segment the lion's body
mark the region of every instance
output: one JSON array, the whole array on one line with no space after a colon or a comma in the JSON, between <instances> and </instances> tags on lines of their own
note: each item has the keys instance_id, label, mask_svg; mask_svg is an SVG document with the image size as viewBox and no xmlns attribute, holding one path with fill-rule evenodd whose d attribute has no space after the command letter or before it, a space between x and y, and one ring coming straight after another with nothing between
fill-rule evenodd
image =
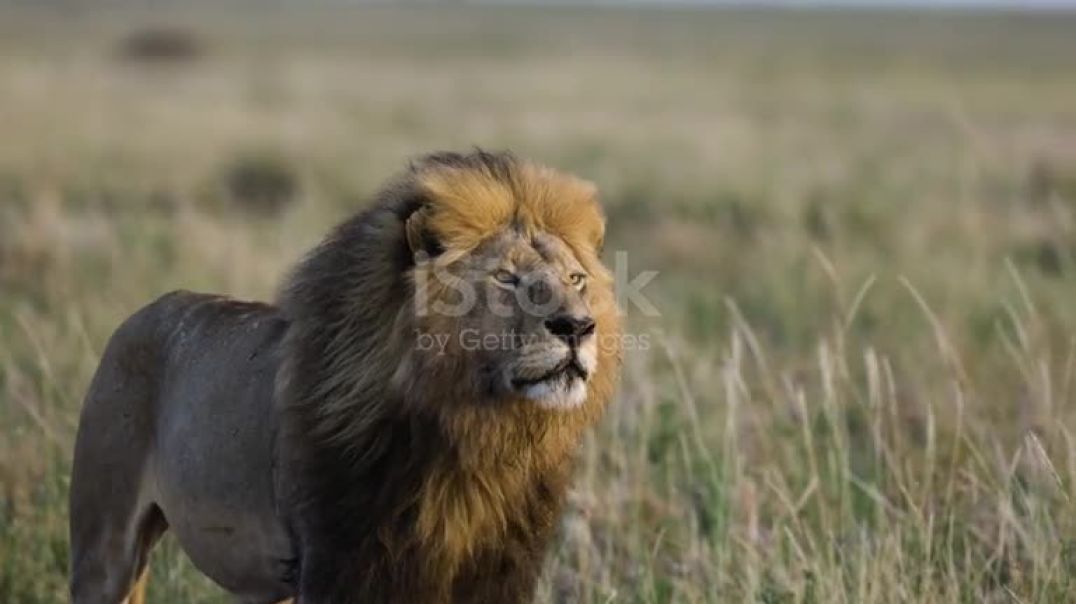
<instances>
[{"instance_id":1,"label":"lion's body","mask_svg":"<svg viewBox=\"0 0 1076 604\"><path fill-rule=\"evenodd\" d=\"M140 573L154 535L168 526L198 569L247 602L274 602L289 596L293 589L287 582L290 561L295 558L288 535L277 513L273 481L273 451L279 420L272 406L274 382L285 324L273 308L189 293L174 293L141 310L121 327L111 341L86 400L76 451L72 490L72 521L73 581L89 583L101 575L109 576L109 595L99 601L114 602ZM102 539L101 531L115 531L118 524L124 528L115 539Z\"/></svg>"},{"instance_id":2,"label":"lion's body","mask_svg":"<svg viewBox=\"0 0 1076 604\"><path fill-rule=\"evenodd\" d=\"M596 257L603 225L590 190L572 179L501 155L433 156L383 193L373 208L343 224L293 272L276 307L190 293L170 294L134 315L113 336L87 396L79 431L72 483L72 592L76 604L114 604L131 593L153 544L167 527L197 567L245 602L272 602L297 595L298 604L489 602L528 602L566 494L573 460L584 430L596 420L611 394L618 364L617 340L596 347L593 331L606 338L620 333L608 275ZM455 318L417 315L412 304L422 275L440 265L476 272L479 258L533 265L552 307L536 319L495 319L483 309ZM457 336L472 325L541 333L543 341L504 352L432 354L413 345L416 332ZM588 272L594 285L577 293L558 282L572 266ZM433 250L438 257L423 263L416 247ZM570 317L578 329L570 338L562 330ZM488 296L508 299L503 283Z\"/></svg>"}]
</instances>

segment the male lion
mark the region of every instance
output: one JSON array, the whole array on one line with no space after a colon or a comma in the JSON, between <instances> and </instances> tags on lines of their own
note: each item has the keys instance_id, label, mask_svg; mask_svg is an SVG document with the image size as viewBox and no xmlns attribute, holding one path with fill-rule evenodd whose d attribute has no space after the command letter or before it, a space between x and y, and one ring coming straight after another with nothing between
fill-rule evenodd
<instances>
[{"instance_id":1,"label":"male lion","mask_svg":"<svg viewBox=\"0 0 1076 604\"><path fill-rule=\"evenodd\" d=\"M113 335L86 397L76 445L71 488L71 591L76 604L141 601L149 550L168 527L197 568L244 602L274 602L293 597L301 604L466 602L505 603L529 601L565 497L571 466L585 429L597 419L613 391L619 367L619 323L610 276L598 257L605 228L592 185L504 154L478 151L467 155L447 153L425 156L379 195L373 207L339 226L295 268L275 306L186 292L171 293L134 314Z\"/></svg>"}]
</instances>

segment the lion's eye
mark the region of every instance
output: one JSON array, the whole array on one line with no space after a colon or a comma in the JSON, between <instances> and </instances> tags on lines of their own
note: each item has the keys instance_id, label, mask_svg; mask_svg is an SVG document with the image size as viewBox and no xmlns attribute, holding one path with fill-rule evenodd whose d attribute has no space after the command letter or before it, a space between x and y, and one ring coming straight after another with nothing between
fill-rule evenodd
<instances>
[{"instance_id":1,"label":"lion's eye","mask_svg":"<svg viewBox=\"0 0 1076 604\"><path fill-rule=\"evenodd\" d=\"M569 278L572 285L577 288L581 288L585 285L586 281L586 275L583 273L572 273Z\"/></svg>"},{"instance_id":2,"label":"lion's eye","mask_svg":"<svg viewBox=\"0 0 1076 604\"><path fill-rule=\"evenodd\" d=\"M519 277L510 271L503 269L499 269L492 274L494 278L499 284L514 286L519 282Z\"/></svg>"}]
</instances>

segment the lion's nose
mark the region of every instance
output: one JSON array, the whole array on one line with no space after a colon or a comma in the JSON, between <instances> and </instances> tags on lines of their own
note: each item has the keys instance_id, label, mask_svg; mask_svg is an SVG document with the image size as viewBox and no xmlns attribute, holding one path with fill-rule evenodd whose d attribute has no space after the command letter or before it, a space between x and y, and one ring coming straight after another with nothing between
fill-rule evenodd
<instances>
[{"instance_id":1,"label":"lion's nose","mask_svg":"<svg viewBox=\"0 0 1076 604\"><path fill-rule=\"evenodd\" d=\"M567 343L573 346L578 344L579 340L593 333L595 329L595 322L590 316L579 317L575 317L568 315L559 315L545 321L545 326L551 333Z\"/></svg>"}]
</instances>

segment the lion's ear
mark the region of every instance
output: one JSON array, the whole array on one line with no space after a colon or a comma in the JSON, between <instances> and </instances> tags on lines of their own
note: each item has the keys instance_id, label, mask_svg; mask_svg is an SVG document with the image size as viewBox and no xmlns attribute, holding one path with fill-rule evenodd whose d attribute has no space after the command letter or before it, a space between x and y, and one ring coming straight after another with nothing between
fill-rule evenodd
<instances>
[{"instance_id":1,"label":"lion's ear","mask_svg":"<svg viewBox=\"0 0 1076 604\"><path fill-rule=\"evenodd\" d=\"M405 233L408 246L413 256L423 253L430 257L436 256L443 252L443 248L429 227L428 218L430 210L428 206L423 206L411 214L405 221Z\"/></svg>"}]
</instances>

